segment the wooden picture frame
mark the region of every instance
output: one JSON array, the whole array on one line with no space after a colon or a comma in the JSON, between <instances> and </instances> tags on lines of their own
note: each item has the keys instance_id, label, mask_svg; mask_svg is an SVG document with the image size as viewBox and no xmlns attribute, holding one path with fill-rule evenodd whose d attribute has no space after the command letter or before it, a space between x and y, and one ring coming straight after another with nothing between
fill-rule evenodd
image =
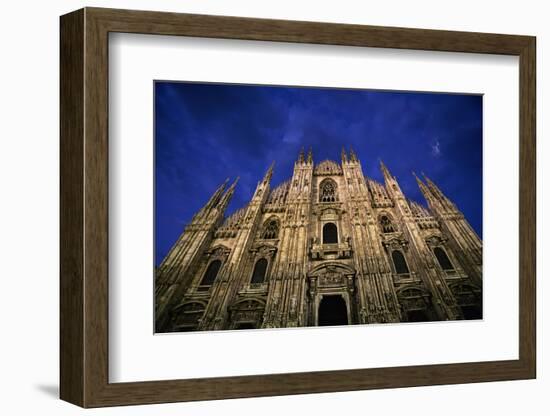
<instances>
[{"instance_id":1,"label":"wooden picture frame","mask_svg":"<svg viewBox=\"0 0 550 416\"><path fill-rule=\"evenodd\" d=\"M536 378L535 279L536 249L535 54L535 37L337 24L92 8L86 8L62 16L60 21L61 107L61 143L60 350L60 395L62 399L83 407L92 407L342 391ZM519 110L520 127L519 156L520 163L519 258L519 360L514 360L297 373L122 383L109 383L108 374L108 64L108 35L115 32L268 41L510 55L519 56L520 75Z\"/></svg>"}]
</instances>

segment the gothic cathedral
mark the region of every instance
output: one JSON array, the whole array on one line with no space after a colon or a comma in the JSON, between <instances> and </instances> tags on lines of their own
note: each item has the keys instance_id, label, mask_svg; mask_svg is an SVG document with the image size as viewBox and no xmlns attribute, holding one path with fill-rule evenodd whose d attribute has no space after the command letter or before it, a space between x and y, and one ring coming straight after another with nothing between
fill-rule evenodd
<instances>
[{"instance_id":1,"label":"gothic cathedral","mask_svg":"<svg viewBox=\"0 0 550 416\"><path fill-rule=\"evenodd\" d=\"M207 330L299 327L333 325L478 319L482 318L482 242L460 211L428 177L415 178L429 208L406 198L397 180L381 161L384 184L363 175L361 164L355 153L342 150L341 163L329 160L314 165L311 149L307 157L302 150L294 166L292 178L273 189L269 188L273 165L267 171L247 205L225 218L224 212L238 183L221 185L202 209L196 214L155 272L156 332L174 332Z\"/></svg>"}]
</instances>

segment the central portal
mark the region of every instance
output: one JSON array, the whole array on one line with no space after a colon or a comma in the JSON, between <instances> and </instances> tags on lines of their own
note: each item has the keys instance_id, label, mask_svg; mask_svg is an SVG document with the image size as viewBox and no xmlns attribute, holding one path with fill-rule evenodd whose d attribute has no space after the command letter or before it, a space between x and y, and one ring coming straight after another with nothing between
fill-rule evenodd
<instances>
[{"instance_id":1,"label":"central portal","mask_svg":"<svg viewBox=\"0 0 550 416\"><path fill-rule=\"evenodd\" d=\"M327 326L348 325L348 316L346 303L343 297L339 295L330 295L326 296L323 296L320 303L318 313L318 326Z\"/></svg>"}]
</instances>

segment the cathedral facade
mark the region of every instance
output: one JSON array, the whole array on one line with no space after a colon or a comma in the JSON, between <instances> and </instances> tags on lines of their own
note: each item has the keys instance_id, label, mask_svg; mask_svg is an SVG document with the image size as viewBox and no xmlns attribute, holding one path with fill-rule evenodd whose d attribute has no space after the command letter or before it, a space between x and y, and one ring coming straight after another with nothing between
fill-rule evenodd
<instances>
[{"instance_id":1,"label":"cathedral facade","mask_svg":"<svg viewBox=\"0 0 550 416\"><path fill-rule=\"evenodd\" d=\"M155 315L157 332L291 327L478 319L482 318L482 242L455 204L427 177L415 177L428 207L407 199L397 180L381 161L384 184L364 176L357 154L343 150L340 163L329 160L314 165L311 150L307 156L302 151L296 159L292 178L271 190L272 165L258 185L249 203L228 217L223 215L238 182L221 185L202 209L197 212L155 272Z\"/></svg>"}]
</instances>

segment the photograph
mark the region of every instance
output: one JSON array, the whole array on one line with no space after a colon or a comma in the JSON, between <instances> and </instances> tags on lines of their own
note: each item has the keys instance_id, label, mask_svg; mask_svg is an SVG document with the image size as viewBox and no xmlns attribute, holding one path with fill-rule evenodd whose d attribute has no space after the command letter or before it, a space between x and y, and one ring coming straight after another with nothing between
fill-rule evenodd
<instances>
[{"instance_id":1,"label":"photograph","mask_svg":"<svg viewBox=\"0 0 550 416\"><path fill-rule=\"evenodd\" d=\"M422 92L300 86L257 85L154 80L154 149L155 333L429 322L483 319L482 292L483 95L454 92Z\"/></svg>"},{"instance_id":2,"label":"photograph","mask_svg":"<svg viewBox=\"0 0 550 416\"><path fill-rule=\"evenodd\" d=\"M21 38L13 44L21 77L6 76L10 107L21 110L21 117L7 117L9 146L21 147L22 161L6 148L7 183L14 189L14 215L4 215L13 231L7 247L9 293L19 294L26 264L31 265L36 308L20 308L20 296L8 296L7 310L24 314L7 321L18 342L7 354L10 379L28 380L27 386L9 395L10 409L48 409L53 414L77 414L84 408L109 408L105 412L143 413L145 404L172 412L177 407L201 413L276 414L301 411L332 414L350 407L388 412L388 396L397 413L436 414L443 408L456 415L471 414L472 406L484 413L533 414L542 405L549 382L541 382L541 316L540 265L543 260L541 190L540 113L536 103L546 97L541 79L550 30L540 5L499 8L462 5L449 13L430 0L434 7L388 5L311 7L294 2L289 8L258 5L215 7L143 4L135 8L79 7L62 0L59 7L39 8L30 31L10 30ZM38 259L29 262L25 228L39 239ZM52 57L31 77L20 68L32 68L44 56ZM39 341L40 353L14 357ZM39 110L30 115L25 85Z\"/></svg>"}]
</instances>

